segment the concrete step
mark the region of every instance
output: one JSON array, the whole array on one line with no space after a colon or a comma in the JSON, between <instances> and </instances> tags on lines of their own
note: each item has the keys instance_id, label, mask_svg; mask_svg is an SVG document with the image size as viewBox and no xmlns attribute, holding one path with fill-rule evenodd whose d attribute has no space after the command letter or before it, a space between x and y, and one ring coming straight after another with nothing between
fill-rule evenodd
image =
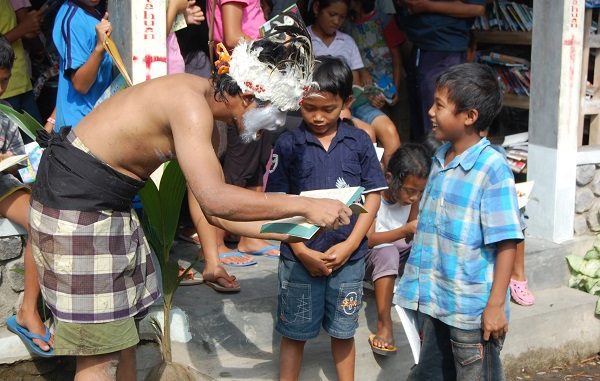
<instances>
[{"instance_id":1,"label":"concrete step","mask_svg":"<svg viewBox=\"0 0 600 381\"><path fill-rule=\"evenodd\" d=\"M569 273L565 257L572 254L583 255L592 248L596 236L582 236L561 244L558 244L530 237L527 238L525 244L525 271L529 282L529 286L534 292L538 292L542 290L568 286Z\"/></svg>"},{"instance_id":2,"label":"concrete step","mask_svg":"<svg viewBox=\"0 0 600 381\"><path fill-rule=\"evenodd\" d=\"M251 380L275 380L278 375L278 349L280 339L273 329L277 299L277 260L258 256L259 265L245 268L228 268L242 283L242 293L230 295L218 294L204 285L179 288L175 298L175 305L184 311L190 326L191 341L173 343L173 357L175 361L191 366L216 379ZM510 329L503 352L506 365L512 367L530 363L532 358L539 363L550 360L551 354L562 353L571 357L600 351L600 321L593 314L597 297L564 287L535 291L536 303L533 307L521 307L511 304L512 315ZM357 350L357 380L401 380L405 378L413 364L411 352L398 318L393 314L396 341L399 351L395 356L384 358L373 355L367 342L368 335L376 329L376 312L373 292L367 290L356 336ZM329 338L322 333L318 338L307 343L301 379L306 380L335 380L335 372L329 346ZM0 363L8 363L28 358L23 346L15 336L0 329ZM142 373L153 365L160 357L150 354L152 346L145 345L137 362ZM198 249L191 245L177 245L175 249L178 257L192 260ZM563 251L562 266L566 268Z\"/></svg>"}]
</instances>

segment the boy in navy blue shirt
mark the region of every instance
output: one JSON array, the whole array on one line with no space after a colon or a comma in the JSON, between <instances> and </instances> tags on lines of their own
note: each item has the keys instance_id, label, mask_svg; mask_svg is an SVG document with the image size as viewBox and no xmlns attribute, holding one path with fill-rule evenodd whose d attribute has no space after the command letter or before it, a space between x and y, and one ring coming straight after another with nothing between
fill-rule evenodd
<instances>
[{"instance_id":1,"label":"boy in navy blue shirt","mask_svg":"<svg viewBox=\"0 0 600 381\"><path fill-rule=\"evenodd\" d=\"M340 111L349 103L352 90L352 73L349 67L338 58L322 57L315 70L313 79L320 87L302 101L301 111L304 121L299 127L283 134L275 146L273 164L267 186L267 192L282 192L294 194L310 190L361 186L365 188L365 208L369 212L353 218L351 224L334 231L327 231L304 243L282 244L279 271L279 294L277 330L283 337L280 350L280 380L298 380L305 341L317 337L322 326L331 337L333 355L339 380L354 380L355 355L354 336L362 300L362 281L364 274L364 257L367 251L366 234L376 215L380 202L380 191L387 186L371 140L365 132L346 124L339 119Z\"/></svg>"}]
</instances>

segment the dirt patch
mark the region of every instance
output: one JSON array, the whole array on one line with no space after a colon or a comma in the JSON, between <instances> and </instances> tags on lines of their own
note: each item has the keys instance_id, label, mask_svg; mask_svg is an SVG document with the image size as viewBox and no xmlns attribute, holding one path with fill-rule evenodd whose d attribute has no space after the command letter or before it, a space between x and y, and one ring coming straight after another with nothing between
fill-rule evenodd
<instances>
[{"instance_id":1,"label":"dirt patch","mask_svg":"<svg viewBox=\"0 0 600 381\"><path fill-rule=\"evenodd\" d=\"M523 369L521 374L516 374L509 378L511 380L554 381L596 381L600 380L600 353L593 356L582 360L574 364L570 364L556 365L549 369L535 372L529 372L525 369Z\"/></svg>"},{"instance_id":2,"label":"dirt patch","mask_svg":"<svg viewBox=\"0 0 600 381\"><path fill-rule=\"evenodd\" d=\"M73 381L75 370L75 363L74 358L68 357L58 357L47 359L37 359L33 361L25 361L12 364L4 364L0 365L0 380L23 381Z\"/></svg>"}]
</instances>

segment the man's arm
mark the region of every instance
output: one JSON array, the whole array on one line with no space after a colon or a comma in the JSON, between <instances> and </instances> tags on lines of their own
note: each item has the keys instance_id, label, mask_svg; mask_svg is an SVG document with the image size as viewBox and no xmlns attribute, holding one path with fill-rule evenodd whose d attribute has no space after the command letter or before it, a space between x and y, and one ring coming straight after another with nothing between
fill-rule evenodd
<instances>
[{"instance_id":1,"label":"man's arm","mask_svg":"<svg viewBox=\"0 0 600 381\"><path fill-rule=\"evenodd\" d=\"M4 34L4 36L11 44L15 41L24 37L27 38L34 37L40 29L41 17L37 11L26 11L24 10L18 13L18 23L16 27L9 31Z\"/></svg>"},{"instance_id":2,"label":"man's arm","mask_svg":"<svg viewBox=\"0 0 600 381\"><path fill-rule=\"evenodd\" d=\"M484 336L484 340L488 341L491 337L496 338L504 336L508 330L508 322L505 313L505 306L507 290L512 272L516 250L516 240L507 240L499 243L495 266L494 277L492 287L486 308L484 309L482 317L482 328Z\"/></svg>"},{"instance_id":3,"label":"man's arm","mask_svg":"<svg viewBox=\"0 0 600 381\"><path fill-rule=\"evenodd\" d=\"M332 228L348 224L352 211L340 201L314 199L261 193L225 184L220 164L214 152L211 141L213 119L211 111L206 103L196 105L192 109L184 107L186 112L172 112L170 123L179 163L191 189L207 217L217 217L232 221L255 221L277 219L301 215L317 226ZM212 220L218 224L228 224L227 222Z\"/></svg>"},{"instance_id":4,"label":"man's arm","mask_svg":"<svg viewBox=\"0 0 600 381\"><path fill-rule=\"evenodd\" d=\"M404 0L404 3L407 7L410 13L414 14L427 13L433 13L446 15L458 18L468 18L482 16L485 14L485 5L465 3L463 0L445 1L421 0Z\"/></svg>"}]
</instances>

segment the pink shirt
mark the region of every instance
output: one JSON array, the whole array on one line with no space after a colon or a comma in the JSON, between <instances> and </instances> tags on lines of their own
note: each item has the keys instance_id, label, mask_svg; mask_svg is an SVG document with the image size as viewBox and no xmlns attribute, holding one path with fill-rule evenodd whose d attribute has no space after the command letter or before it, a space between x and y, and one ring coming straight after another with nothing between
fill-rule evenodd
<instances>
[{"instance_id":1,"label":"pink shirt","mask_svg":"<svg viewBox=\"0 0 600 381\"><path fill-rule=\"evenodd\" d=\"M23 8L27 8L32 6L29 0L10 0L12 6L15 12Z\"/></svg>"},{"instance_id":2,"label":"pink shirt","mask_svg":"<svg viewBox=\"0 0 600 381\"><path fill-rule=\"evenodd\" d=\"M215 24L214 37L215 42L223 42L223 28L221 8L224 4L232 2L238 3L244 6L242 17L242 32L253 39L259 38L259 29L266 21L260 5L260 0L216 0ZM210 5L208 5L206 18L210 28L211 12ZM208 1L207 4L211 4Z\"/></svg>"}]
</instances>

